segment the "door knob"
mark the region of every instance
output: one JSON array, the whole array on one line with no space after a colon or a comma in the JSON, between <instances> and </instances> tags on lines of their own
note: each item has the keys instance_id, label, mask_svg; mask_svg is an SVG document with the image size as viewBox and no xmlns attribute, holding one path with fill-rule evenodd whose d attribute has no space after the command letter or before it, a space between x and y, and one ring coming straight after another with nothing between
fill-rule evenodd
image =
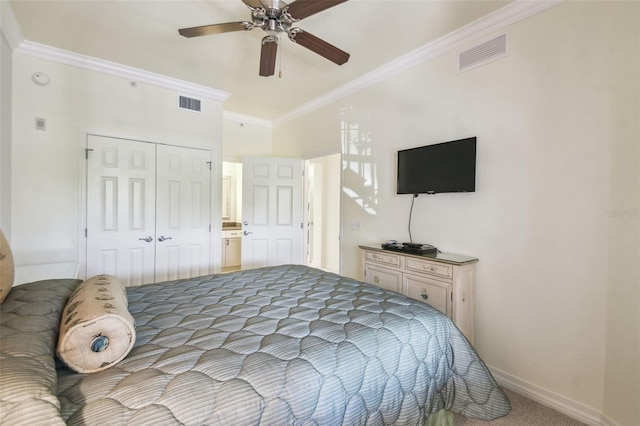
<instances>
[{"instance_id":1,"label":"door knob","mask_svg":"<svg viewBox=\"0 0 640 426\"><path fill-rule=\"evenodd\" d=\"M158 238L158 241L163 242L163 241L172 239L172 237L166 237L162 235Z\"/></svg>"},{"instance_id":2,"label":"door knob","mask_svg":"<svg viewBox=\"0 0 640 426\"><path fill-rule=\"evenodd\" d=\"M247 231L243 231L243 235L245 236L249 236L248 235L253 233L254 232Z\"/></svg>"},{"instance_id":3,"label":"door knob","mask_svg":"<svg viewBox=\"0 0 640 426\"><path fill-rule=\"evenodd\" d=\"M150 242L154 239L150 236L148 236L144 238L139 238L139 240L149 242Z\"/></svg>"}]
</instances>

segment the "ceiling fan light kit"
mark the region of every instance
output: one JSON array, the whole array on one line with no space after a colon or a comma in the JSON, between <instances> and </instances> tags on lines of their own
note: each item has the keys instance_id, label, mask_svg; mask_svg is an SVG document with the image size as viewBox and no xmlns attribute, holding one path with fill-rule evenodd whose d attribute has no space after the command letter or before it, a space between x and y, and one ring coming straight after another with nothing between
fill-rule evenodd
<instances>
[{"instance_id":1,"label":"ceiling fan light kit","mask_svg":"<svg viewBox=\"0 0 640 426\"><path fill-rule=\"evenodd\" d=\"M187 38L238 31L248 31L258 27L266 32L267 36L262 39L259 75L267 77L274 75L278 44L278 34L287 33L290 40L339 65L346 63L350 57L348 53L313 35L299 28L293 26L293 24L305 18L347 1L348 0L297 0L288 5L284 2L277 0L241 0L251 11L252 22L246 21L206 25L180 29L179 34Z\"/></svg>"}]
</instances>

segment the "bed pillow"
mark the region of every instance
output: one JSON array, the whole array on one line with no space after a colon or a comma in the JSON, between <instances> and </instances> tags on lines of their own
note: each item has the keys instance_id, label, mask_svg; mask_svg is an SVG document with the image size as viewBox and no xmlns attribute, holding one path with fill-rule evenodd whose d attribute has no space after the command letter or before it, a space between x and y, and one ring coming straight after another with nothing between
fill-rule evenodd
<instances>
[{"instance_id":1,"label":"bed pillow","mask_svg":"<svg viewBox=\"0 0 640 426\"><path fill-rule=\"evenodd\" d=\"M14 284L15 273L13 256L7 240L1 229L0 230L0 303L2 303L5 299Z\"/></svg>"},{"instance_id":2,"label":"bed pillow","mask_svg":"<svg viewBox=\"0 0 640 426\"><path fill-rule=\"evenodd\" d=\"M128 310L128 301L125 287L118 278L108 275L98 275L82 283L70 297L65 307L61 320L57 350L58 357L72 370L82 373L92 373L114 366L128 354L134 345L136 336L134 319Z\"/></svg>"}]
</instances>

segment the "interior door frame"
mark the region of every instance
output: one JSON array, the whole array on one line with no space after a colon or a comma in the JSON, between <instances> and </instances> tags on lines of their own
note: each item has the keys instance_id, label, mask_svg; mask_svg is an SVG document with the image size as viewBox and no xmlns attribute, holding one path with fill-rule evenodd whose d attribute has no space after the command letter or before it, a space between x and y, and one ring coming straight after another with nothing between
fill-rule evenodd
<instances>
[{"instance_id":1,"label":"interior door frame","mask_svg":"<svg viewBox=\"0 0 640 426\"><path fill-rule=\"evenodd\" d=\"M219 242L222 236L221 213L215 206L221 203L221 195L217 188L221 188L222 162L220 155L214 150L195 144L183 144L160 142L146 138L114 133L106 131L96 131L88 129L81 129L78 138L78 162L79 166L78 183L79 192L78 197L78 245L77 262L74 277L80 279L87 279L86 273L87 253L87 240L85 234L87 227L87 183L88 173L86 159L86 150L89 136L105 137L132 141L201 149L210 151L212 164L211 171L210 194L210 207L209 211L211 227L209 234L209 242L210 246L209 257L210 273L218 273L221 269L221 248Z\"/></svg>"},{"instance_id":2,"label":"interior door frame","mask_svg":"<svg viewBox=\"0 0 640 426\"><path fill-rule=\"evenodd\" d=\"M333 155L340 154L340 169L339 184L340 188L339 207L339 244L338 242L339 249L338 262L339 274L343 274L343 255L344 251L343 240L344 231L343 210L343 197L344 161L344 156L341 150L326 150L305 156L304 161L303 192L303 197L305 204L303 210L304 229L303 238L303 246L305 249L305 265L307 262L306 250L308 250L309 244L308 236L309 210L307 201L309 194L309 173L308 166L310 160Z\"/></svg>"}]
</instances>

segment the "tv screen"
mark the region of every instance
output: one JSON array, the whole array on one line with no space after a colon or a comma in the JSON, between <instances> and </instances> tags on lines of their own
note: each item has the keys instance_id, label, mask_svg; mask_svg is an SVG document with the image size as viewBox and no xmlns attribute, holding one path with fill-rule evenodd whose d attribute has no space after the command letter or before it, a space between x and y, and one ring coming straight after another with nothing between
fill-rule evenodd
<instances>
[{"instance_id":1,"label":"tv screen","mask_svg":"<svg viewBox=\"0 0 640 426\"><path fill-rule=\"evenodd\" d=\"M397 160L397 194L429 194L455 192L475 192L476 150L476 137L463 139L398 151Z\"/></svg>"}]
</instances>

